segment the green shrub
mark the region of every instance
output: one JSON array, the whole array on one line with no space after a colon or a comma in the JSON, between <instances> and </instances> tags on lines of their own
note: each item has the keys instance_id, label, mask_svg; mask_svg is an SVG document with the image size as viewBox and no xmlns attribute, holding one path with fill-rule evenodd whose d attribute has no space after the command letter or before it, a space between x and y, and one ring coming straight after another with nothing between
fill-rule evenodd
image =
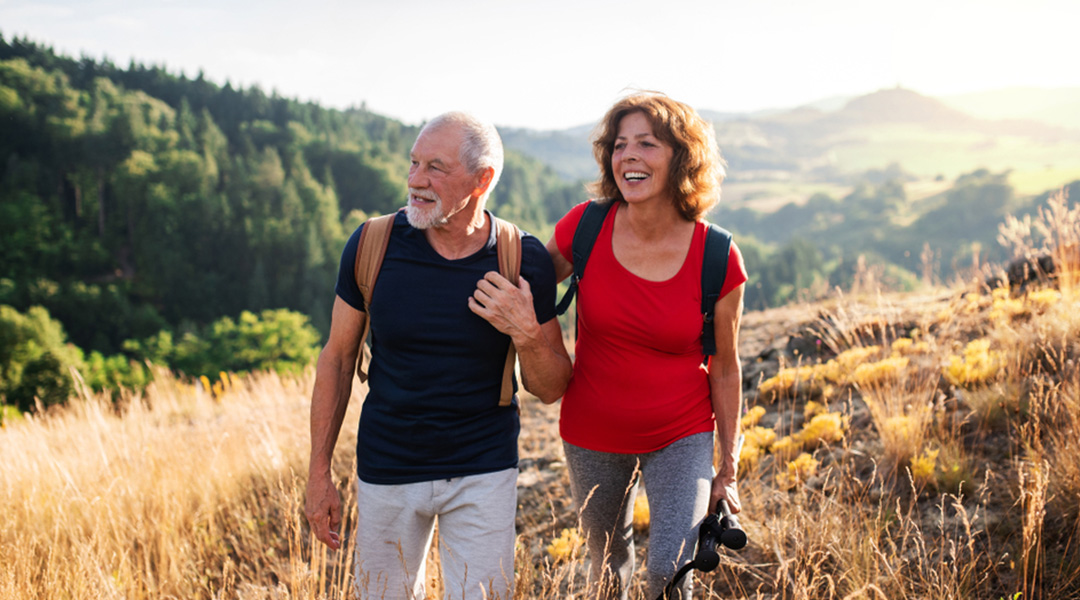
<instances>
[{"instance_id":1,"label":"green shrub","mask_svg":"<svg viewBox=\"0 0 1080 600\"><path fill-rule=\"evenodd\" d=\"M84 368L81 373L89 387L96 392L109 391L113 392L114 400L121 388L132 390L143 390L152 381L152 373L144 364L131 359L121 354L106 356L96 351L91 353L85 361Z\"/></svg>"},{"instance_id":2,"label":"green shrub","mask_svg":"<svg viewBox=\"0 0 1080 600\"><path fill-rule=\"evenodd\" d=\"M298 373L318 357L320 336L306 315L285 309L263 310L258 316L245 310L236 322L226 317L212 324L206 336L209 347L207 354L213 363L199 374L214 374L222 370L237 372L260 370L271 370L284 373Z\"/></svg>"},{"instance_id":3,"label":"green shrub","mask_svg":"<svg viewBox=\"0 0 1080 600\"><path fill-rule=\"evenodd\" d=\"M265 310L257 315L244 310L237 320L227 317L217 320L204 329L184 332L176 339L174 333L164 330L146 340L125 342L125 349L137 358L164 365L188 376L215 376L220 372L247 372L259 370L272 370L283 373L299 373L318 356L320 337L318 331L311 325L307 316L289 309Z\"/></svg>"},{"instance_id":4,"label":"green shrub","mask_svg":"<svg viewBox=\"0 0 1080 600\"><path fill-rule=\"evenodd\" d=\"M35 410L36 400L45 406L66 403L73 391L72 367L77 369L82 366L82 354L80 350L67 342L62 325L50 317L49 312L39 306L32 307L24 314L7 305L0 305L0 402L16 406L20 411L29 412Z\"/></svg>"}]
</instances>

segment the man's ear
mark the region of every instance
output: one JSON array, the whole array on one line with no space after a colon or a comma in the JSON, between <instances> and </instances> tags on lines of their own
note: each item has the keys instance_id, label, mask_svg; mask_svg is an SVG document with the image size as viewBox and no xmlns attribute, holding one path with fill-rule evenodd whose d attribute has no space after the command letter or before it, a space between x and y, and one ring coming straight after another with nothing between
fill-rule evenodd
<instances>
[{"instance_id":1,"label":"man's ear","mask_svg":"<svg viewBox=\"0 0 1080 600\"><path fill-rule=\"evenodd\" d=\"M480 171L477 185L474 189L473 194L476 198L482 196L487 192L495 173L494 168L489 166Z\"/></svg>"}]
</instances>

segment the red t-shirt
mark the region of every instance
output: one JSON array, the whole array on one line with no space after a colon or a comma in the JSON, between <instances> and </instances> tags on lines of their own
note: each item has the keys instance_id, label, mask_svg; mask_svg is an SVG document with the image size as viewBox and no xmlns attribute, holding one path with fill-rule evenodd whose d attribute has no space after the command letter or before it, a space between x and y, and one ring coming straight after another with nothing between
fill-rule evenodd
<instances>
[{"instance_id":1,"label":"red t-shirt","mask_svg":"<svg viewBox=\"0 0 1080 600\"><path fill-rule=\"evenodd\" d=\"M596 451L620 453L642 453L658 450L683 437L713 430L714 423L707 369L702 364L701 274L707 223L698 222L687 256L677 275L666 281L654 282L635 276L618 262L611 247L614 218L621 206L609 212L593 248L577 292L578 336L575 352L574 373L562 401L560 421L561 437L571 444ZM572 238L587 203L582 203L570 210L556 225L555 236L561 254L572 262ZM722 296L748 280L740 253L733 242Z\"/></svg>"}]
</instances>

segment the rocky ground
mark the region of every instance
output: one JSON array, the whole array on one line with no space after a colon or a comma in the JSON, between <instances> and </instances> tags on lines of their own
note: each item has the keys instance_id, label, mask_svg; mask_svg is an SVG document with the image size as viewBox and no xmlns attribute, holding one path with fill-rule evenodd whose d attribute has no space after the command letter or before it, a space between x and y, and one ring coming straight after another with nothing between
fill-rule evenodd
<instances>
[{"instance_id":1,"label":"rocky ground","mask_svg":"<svg viewBox=\"0 0 1080 600\"><path fill-rule=\"evenodd\" d=\"M538 562L546 558L545 546L563 530L577 525L558 433L559 405L546 406L533 398L523 402L519 488L518 530L523 540L530 544L529 552ZM746 313L740 337L740 353L743 363L744 395L748 404L754 403L758 381L776 373L783 364L791 364L810 349L818 351L814 329L820 320L816 312L804 306ZM638 532L639 555L647 544L647 533ZM780 418L776 410L771 421Z\"/></svg>"},{"instance_id":2,"label":"rocky ground","mask_svg":"<svg viewBox=\"0 0 1080 600\"><path fill-rule=\"evenodd\" d=\"M858 484L844 489L852 495L846 502L865 503L870 509L904 498L909 520L904 536L933 532L947 537L964 528L975 530L960 535L988 540L987 528L1001 529L1016 497L1009 484L1012 446L1008 429L989 432L962 418L950 424L962 443L979 449L978 483L952 492L968 494L962 501L945 500L946 494L917 490L896 473L883 473L881 442L866 406L855 393L848 392L832 400L829 409L842 412L849 419L848 435L842 444L815 452L824 473L806 482L807 488L840 498L829 479L841 471ZM865 336L904 334L919 328L924 334L957 324L941 320L942 313L953 310L960 293L944 291L936 295L907 295L883 300L878 298L860 302L836 301L746 313L743 321L740 342L746 406L765 405L767 413L760 424L782 431L796 431L803 421L802 402L758 398L758 384L777 373L781 367L827 360L857 335ZM519 531L536 561L545 561L545 546L563 530L576 524L558 432L558 407L527 401L523 408L519 489ZM784 557L784 534L773 531L776 511L783 512L790 497L759 478L746 484L745 494L752 497L742 518L752 543L734 559L741 564L740 579L730 588L757 589L792 559ZM943 385L937 398L956 415L964 414L961 395ZM967 557L993 563L992 550L968 548ZM993 565L982 564L980 577L1002 577ZM641 546L647 545L647 532L637 534ZM984 501L990 495L997 497L993 506Z\"/></svg>"}]
</instances>

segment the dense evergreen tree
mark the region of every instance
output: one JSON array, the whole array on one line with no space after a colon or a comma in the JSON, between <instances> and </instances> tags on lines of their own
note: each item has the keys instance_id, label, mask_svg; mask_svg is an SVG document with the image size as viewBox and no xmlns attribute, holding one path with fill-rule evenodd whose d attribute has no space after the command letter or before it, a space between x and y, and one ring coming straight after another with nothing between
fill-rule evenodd
<instances>
[{"instance_id":1,"label":"dense evergreen tree","mask_svg":"<svg viewBox=\"0 0 1080 600\"><path fill-rule=\"evenodd\" d=\"M285 308L305 313L323 333L327 332L340 251L348 234L367 216L395 211L405 200L408 151L419 129L360 109L332 110L270 94L256 87L242 89L170 73L162 67L68 58L27 40L0 38L0 237L0 300L20 311L39 304L64 325L72 341L84 349L108 354L120 351L125 340L146 338L164 328L199 326L249 310ZM549 168L510 152L504 177L488 207L532 231L544 231L554 206L567 206L568 188Z\"/></svg>"}]
</instances>

